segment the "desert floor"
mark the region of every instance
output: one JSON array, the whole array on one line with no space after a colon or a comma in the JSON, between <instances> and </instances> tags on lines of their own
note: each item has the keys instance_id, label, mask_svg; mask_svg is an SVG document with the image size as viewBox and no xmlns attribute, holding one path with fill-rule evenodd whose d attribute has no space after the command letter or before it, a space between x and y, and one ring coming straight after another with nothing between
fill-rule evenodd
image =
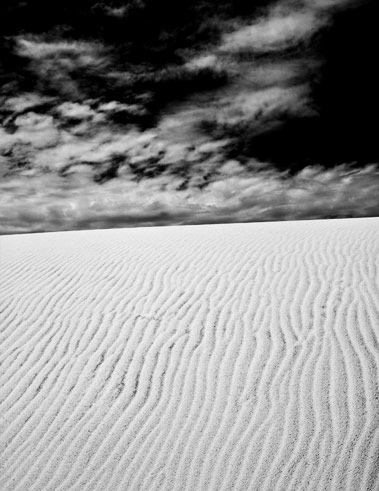
<instances>
[{"instance_id":1,"label":"desert floor","mask_svg":"<svg viewBox=\"0 0 379 491\"><path fill-rule=\"evenodd\" d=\"M0 237L0 276L1 324L0 487L2 491L98 491L309 490L379 490L379 218L360 219L105 230L6 236Z\"/></svg>"}]
</instances>

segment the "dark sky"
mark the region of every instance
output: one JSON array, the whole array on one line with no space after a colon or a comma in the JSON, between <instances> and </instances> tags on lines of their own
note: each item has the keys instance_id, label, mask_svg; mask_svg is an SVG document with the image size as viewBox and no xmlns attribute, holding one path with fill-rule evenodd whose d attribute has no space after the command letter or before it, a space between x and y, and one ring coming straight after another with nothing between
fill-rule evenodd
<instances>
[{"instance_id":1,"label":"dark sky","mask_svg":"<svg viewBox=\"0 0 379 491\"><path fill-rule=\"evenodd\" d=\"M0 233L153 225L372 216L379 214L379 153L376 118L378 111L378 2L360 0L289 0L249 2L233 1L116 0L105 2L86 0L49 2L41 0L18 1L2 1L0 8L0 119L0 161L1 165L0 200Z\"/></svg>"}]
</instances>

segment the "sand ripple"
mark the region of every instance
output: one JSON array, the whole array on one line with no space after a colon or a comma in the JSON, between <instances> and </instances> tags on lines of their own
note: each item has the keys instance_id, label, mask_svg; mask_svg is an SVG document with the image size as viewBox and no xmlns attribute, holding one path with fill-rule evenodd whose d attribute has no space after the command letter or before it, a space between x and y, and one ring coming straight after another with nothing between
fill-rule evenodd
<instances>
[{"instance_id":1,"label":"sand ripple","mask_svg":"<svg viewBox=\"0 0 379 491\"><path fill-rule=\"evenodd\" d=\"M1 361L0 447L1 452L0 487L3 491L206 490L360 490L379 490L379 219L367 219L258 224L243 224L57 233L0 237Z\"/></svg>"}]
</instances>

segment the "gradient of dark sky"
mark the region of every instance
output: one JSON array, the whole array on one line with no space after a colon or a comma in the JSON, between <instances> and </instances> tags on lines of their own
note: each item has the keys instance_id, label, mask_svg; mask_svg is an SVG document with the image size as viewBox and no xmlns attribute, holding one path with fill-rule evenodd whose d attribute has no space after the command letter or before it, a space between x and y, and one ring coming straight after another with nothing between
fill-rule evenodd
<instances>
[{"instance_id":1,"label":"gradient of dark sky","mask_svg":"<svg viewBox=\"0 0 379 491\"><path fill-rule=\"evenodd\" d=\"M365 0L321 0L246 2L188 0L180 4L168 0L158 3L116 0L103 3L91 1L63 2L30 1L4 1L0 7L1 28L0 97L0 234L61 230L134 226L375 216L379 211L379 152L376 119L379 107L377 2Z\"/></svg>"}]
</instances>

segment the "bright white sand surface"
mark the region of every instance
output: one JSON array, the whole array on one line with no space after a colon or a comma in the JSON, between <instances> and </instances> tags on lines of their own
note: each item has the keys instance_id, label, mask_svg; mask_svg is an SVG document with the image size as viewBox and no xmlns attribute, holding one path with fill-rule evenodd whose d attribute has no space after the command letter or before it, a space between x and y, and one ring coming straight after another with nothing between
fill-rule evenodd
<instances>
[{"instance_id":1,"label":"bright white sand surface","mask_svg":"<svg viewBox=\"0 0 379 491\"><path fill-rule=\"evenodd\" d=\"M56 233L0 237L1 287L1 454L0 487L1 491L126 490L253 490L379 490L379 219L368 219L178 227Z\"/></svg>"}]
</instances>

